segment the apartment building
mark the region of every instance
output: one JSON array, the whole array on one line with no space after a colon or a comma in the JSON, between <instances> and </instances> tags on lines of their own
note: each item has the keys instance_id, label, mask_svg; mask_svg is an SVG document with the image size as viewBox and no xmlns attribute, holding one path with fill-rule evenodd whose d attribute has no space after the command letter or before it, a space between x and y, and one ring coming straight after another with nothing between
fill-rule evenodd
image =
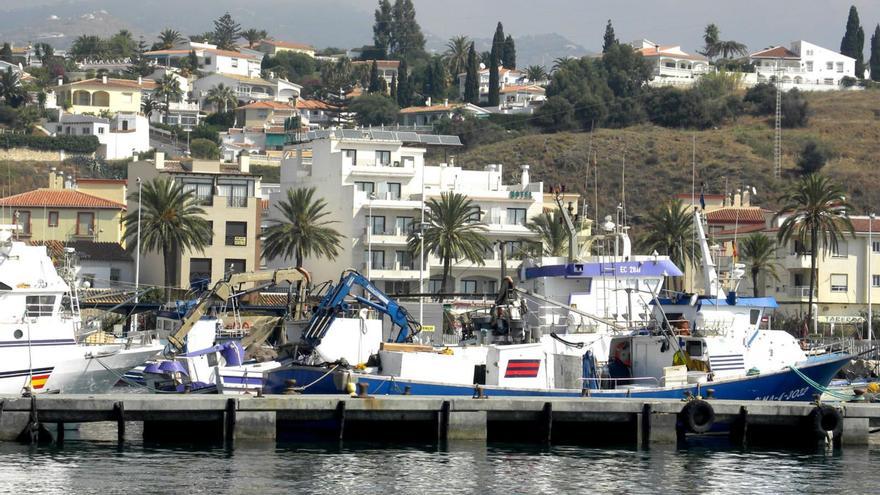
<instances>
[{"instance_id":1,"label":"apartment building","mask_svg":"<svg viewBox=\"0 0 880 495\"><path fill-rule=\"evenodd\" d=\"M189 251L178 253L175 259L167 261L176 264L177 279L174 284L179 287L187 287L195 280L218 280L228 273L254 270L259 268L260 248L259 238L261 207L259 198L260 176L250 173L249 157L245 154L239 157L238 163L226 163L216 160L171 161L165 159L164 153L156 152L154 160L134 161L128 165L128 188L136 193L138 177L145 183L158 177L168 177L182 184L185 189L193 191L212 227L213 235L204 251ZM141 251L141 282L149 284L164 284L164 262L161 253ZM135 194L129 196L128 205L134 212L138 207L137 198Z\"/></svg>"},{"instance_id":2,"label":"apartment building","mask_svg":"<svg viewBox=\"0 0 880 495\"><path fill-rule=\"evenodd\" d=\"M426 146L448 149L461 145L457 136L434 136L405 132L354 130L310 131L302 143L289 146L285 151L289 157L282 161L280 191L270 197L272 206L283 199L288 188L316 187L318 196L326 199L331 213L327 218L345 238L339 257L334 261L307 259L305 265L314 275L316 281L335 279L347 268L357 268L386 292L398 294L419 292L419 260L407 247L408 237L419 225L424 202L448 192L464 194L479 208L473 215L488 225L487 237L493 243L485 254L485 263L481 265L463 260L453 263L449 290L475 294L496 292L501 274L502 248L510 261L507 270L513 273L525 241L536 237L525 226L526 221L540 214L543 207L543 183L530 181L528 166L521 167L519 182L504 184L502 165L489 165L483 170L466 170L451 163L425 165ZM442 264L435 256L427 255L423 273L426 291L436 292L440 290ZM291 260L271 260L271 266L287 266Z\"/></svg>"}]
</instances>

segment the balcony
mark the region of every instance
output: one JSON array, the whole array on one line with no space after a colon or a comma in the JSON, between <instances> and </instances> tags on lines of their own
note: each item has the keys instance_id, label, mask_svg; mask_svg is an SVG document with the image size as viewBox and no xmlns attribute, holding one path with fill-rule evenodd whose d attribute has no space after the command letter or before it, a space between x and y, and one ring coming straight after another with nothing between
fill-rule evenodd
<instances>
[{"instance_id":1,"label":"balcony","mask_svg":"<svg viewBox=\"0 0 880 495\"><path fill-rule=\"evenodd\" d=\"M789 288L788 292L788 296L795 299L804 300L808 300L809 296L809 286L797 286ZM814 291L814 300L817 294Z\"/></svg>"},{"instance_id":2,"label":"balcony","mask_svg":"<svg viewBox=\"0 0 880 495\"><path fill-rule=\"evenodd\" d=\"M351 175L356 176L370 176L374 177L378 176L391 177L412 177L415 173L415 168L411 162L405 166L400 161L393 161L386 163L374 160L365 160L359 158L356 164L351 165Z\"/></svg>"},{"instance_id":3,"label":"balcony","mask_svg":"<svg viewBox=\"0 0 880 495\"><path fill-rule=\"evenodd\" d=\"M487 235L513 235L525 237L533 237L537 235L536 233L528 229L525 225L517 223L503 223L500 221L491 221L487 220Z\"/></svg>"},{"instance_id":4,"label":"balcony","mask_svg":"<svg viewBox=\"0 0 880 495\"><path fill-rule=\"evenodd\" d=\"M367 262L363 263L363 273L368 276L371 280L418 280L420 275L417 260L413 260L413 264L389 263L380 264L376 263L371 268ZM427 279L429 275L429 270L424 270L424 277Z\"/></svg>"},{"instance_id":5,"label":"balcony","mask_svg":"<svg viewBox=\"0 0 880 495\"><path fill-rule=\"evenodd\" d=\"M811 261L810 254L790 254L790 253L781 258L780 263L783 268L791 270L809 270Z\"/></svg>"},{"instance_id":6,"label":"balcony","mask_svg":"<svg viewBox=\"0 0 880 495\"><path fill-rule=\"evenodd\" d=\"M371 233L368 226L364 231L363 239L364 245L370 244L373 246L407 246L408 234L402 231L375 232Z\"/></svg>"}]
</instances>

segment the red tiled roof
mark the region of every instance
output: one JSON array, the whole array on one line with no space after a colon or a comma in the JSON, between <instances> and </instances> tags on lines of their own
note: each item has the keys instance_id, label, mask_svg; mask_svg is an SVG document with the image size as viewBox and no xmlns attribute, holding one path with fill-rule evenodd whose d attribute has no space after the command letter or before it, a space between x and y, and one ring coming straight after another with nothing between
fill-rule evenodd
<instances>
[{"instance_id":1,"label":"red tiled roof","mask_svg":"<svg viewBox=\"0 0 880 495\"><path fill-rule=\"evenodd\" d=\"M800 59L800 56L796 53L782 46L779 46L757 52L750 55L751 58L771 58L776 59L780 58L795 59Z\"/></svg>"},{"instance_id":2,"label":"red tiled roof","mask_svg":"<svg viewBox=\"0 0 880 495\"><path fill-rule=\"evenodd\" d=\"M499 93L513 93L518 92L537 93L542 94L546 93L546 89L536 85L509 85L500 89Z\"/></svg>"},{"instance_id":3,"label":"red tiled roof","mask_svg":"<svg viewBox=\"0 0 880 495\"><path fill-rule=\"evenodd\" d=\"M314 51L315 49L311 45L281 41L264 39L260 42L270 45L283 48L305 50Z\"/></svg>"},{"instance_id":4,"label":"red tiled roof","mask_svg":"<svg viewBox=\"0 0 880 495\"><path fill-rule=\"evenodd\" d=\"M266 101L260 101L237 107L237 109L262 109L285 110L294 110L294 107L289 104L284 102Z\"/></svg>"},{"instance_id":5,"label":"red tiled roof","mask_svg":"<svg viewBox=\"0 0 880 495\"><path fill-rule=\"evenodd\" d=\"M319 110L332 110L334 107L324 102L319 100L305 99L297 99L296 104L296 109Z\"/></svg>"},{"instance_id":6,"label":"red tiled roof","mask_svg":"<svg viewBox=\"0 0 880 495\"><path fill-rule=\"evenodd\" d=\"M876 234L880 232L880 218L875 218L872 222L867 218L855 218L851 217L851 221L856 232L869 232L869 224L870 226L870 231ZM880 233L877 238L880 241Z\"/></svg>"},{"instance_id":7,"label":"red tiled roof","mask_svg":"<svg viewBox=\"0 0 880 495\"><path fill-rule=\"evenodd\" d=\"M743 224L764 224L765 220L762 208L736 207L726 207L720 209L711 211L706 214L708 223L721 224L732 224L736 223Z\"/></svg>"},{"instance_id":8,"label":"red tiled roof","mask_svg":"<svg viewBox=\"0 0 880 495\"><path fill-rule=\"evenodd\" d=\"M0 199L0 205L14 207L46 207L69 208L126 209L126 205L95 196L87 194L71 189L52 189L43 188L15 195Z\"/></svg>"}]
</instances>

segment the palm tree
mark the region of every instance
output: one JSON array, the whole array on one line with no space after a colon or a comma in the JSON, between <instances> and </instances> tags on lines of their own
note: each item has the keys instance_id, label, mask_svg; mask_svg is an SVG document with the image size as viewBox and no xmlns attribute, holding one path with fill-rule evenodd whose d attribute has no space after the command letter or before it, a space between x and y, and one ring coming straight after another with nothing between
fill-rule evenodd
<instances>
[{"instance_id":1,"label":"palm tree","mask_svg":"<svg viewBox=\"0 0 880 495\"><path fill-rule=\"evenodd\" d=\"M718 41L714 44L712 52L716 55L720 54L723 59L731 58L734 55L744 56L748 54L748 51L746 45L733 40L729 40L725 41Z\"/></svg>"},{"instance_id":2,"label":"palm tree","mask_svg":"<svg viewBox=\"0 0 880 495\"><path fill-rule=\"evenodd\" d=\"M714 23L710 23L705 29L703 39L704 37L704 49L700 53L708 58L713 58L717 55L716 44L718 43L720 34L719 29Z\"/></svg>"},{"instance_id":3,"label":"palm tree","mask_svg":"<svg viewBox=\"0 0 880 495\"><path fill-rule=\"evenodd\" d=\"M205 218L206 213L198 204L193 191L184 190L182 184L169 178L159 177L143 184L140 203L141 213L140 225L141 247L147 252L161 252L165 266L164 281L166 289L166 301L171 299L171 287L177 285L176 278L177 257L183 252L203 251L209 244L212 234L211 226ZM123 221L127 246L135 246L138 227L138 213L136 209L128 212ZM129 199L137 200L137 192L133 192Z\"/></svg>"},{"instance_id":4,"label":"palm tree","mask_svg":"<svg viewBox=\"0 0 880 495\"><path fill-rule=\"evenodd\" d=\"M173 29L167 28L160 33L158 37L160 49L170 49L174 47L177 43L184 40L184 39L180 32Z\"/></svg>"},{"instance_id":5,"label":"palm tree","mask_svg":"<svg viewBox=\"0 0 880 495\"><path fill-rule=\"evenodd\" d=\"M99 36L91 35L81 35L74 40L70 51L75 60L82 60L88 58L97 58L103 56L106 51L106 43Z\"/></svg>"},{"instance_id":6,"label":"palm tree","mask_svg":"<svg viewBox=\"0 0 880 495\"><path fill-rule=\"evenodd\" d=\"M679 198L667 202L649 214L647 222L651 229L643 241L646 249L656 251L661 254L668 255L673 263L682 268L691 260L696 260L697 254L693 241L694 231L693 218ZM681 279L676 283L678 290L682 289Z\"/></svg>"},{"instance_id":7,"label":"palm tree","mask_svg":"<svg viewBox=\"0 0 880 495\"><path fill-rule=\"evenodd\" d=\"M263 30L259 30L252 28L241 33L241 37L245 39L248 43L248 48L253 49L256 44L260 41L266 38L268 35L267 31Z\"/></svg>"},{"instance_id":8,"label":"palm tree","mask_svg":"<svg viewBox=\"0 0 880 495\"><path fill-rule=\"evenodd\" d=\"M13 71L11 66L8 66L6 71L0 72L0 96L8 106L18 107L15 103L19 98L23 91L21 85L20 77L19 73Z\"/></svg>"},{"instance_id":9,"label":"palm tree","mask_svg":"<svg viewBox=\"0 0 880 495\"><path fill-rule=\"evenodd\" d=\"M814 292L819 239L822 241L823 254L832 248L836 248L838 241L843 238L842 228L846 228L854 237L854 229L849 216L854 207L846 201L843 188L829 178L819 174L811 174L800 179L782 198L782 207L773 219L784 218L777 235L778 242L784 245L793 239L803 246L809 246L811 261L810 273L807 322L813 321L812 306Z\"/></svg>"},{"instance_id":10,"label":"palm tree","mask_svg":"<svg viewBox=\"0 0 880 495\"><path fill-rule=\"evenodd\" d=\"M151 94L147 94L142 97L141 107L142 113L149 119L152 114L157 111L161 111L163 107L162 102L158 100Z\"/></svg>"},{"instance_id":11,"label":"palm tree","mask_svg":"<svg viewBox=\"0 0 880 495\"><path fill-rule=\"evenodd\" d=\"M778 282L780 280L777 272L778 264L775 259L776 244L774 240L760 233L753 233L741 241L739 250L742 260L749 266L753 285L753 293L754 297L759 297L758 277L761 272L768 274L772 279Z\"/></svg>"},{"instance_id":12,"label":"palm tree","mask_svg":"<svg viewBox=\"0 0 880 495\"><path fill-rule=\"evenodd\" d=\"M274 224L267 229L262 251L263 258L268 260L278 257L295 259L297 267L302 267L304 258L312 256L333 260L338 256L343 236L329 225L337 222L325 219L330 214L325 199L315 197L315 187L287 189L287 200L277 204L276 208L281 215L281 220L269 220Z\"/></svg>"},{"instance_id":13,"label":"palm tree","mask_svg":"<svg viewBox=\"0 0 880 495\"><path fill-rule=\"evenodd\" d=\"M526 227L531 231L538 234L541 244L541 253L545 256L567 256L569 240L569 234L566 227L562 221L561 215L557 209L552 213L544 212L533 218L527 223Z\"/></svg>"},{"instance_id":14,"label":"palm tree","mask_svg":"<svg viewBox=\"0 0 880 495\"><path fill-rule=\"evenodd\" d=\"M168 123L168 116L170 109L170 103L179 101L183 94L179 81L173 74L167 72L157 83L157 87L154 94L163 101L165 116L165 123Z\"/></svg>"},{"instance_id":15,"label":"palm tree","mask_svg":"<svg viewBox=\"0 0 880 495\"><path fill-rule=\"evenodd\" d=\"M444 56L449 72L456 78L467 70L467 61L469 48L471 43L467 36L461 35L452 37L447 43L447 49Z\"/></svg>"},{"instance_id":16,"label":"palm tree","mask_svg":"<svg viewBox=\"0 0 880 495\"><path fill-rule=\"evenodd\" d=\"M207 93L205 100L207 103L214 104L218 113L220 110L221 105L224 113L228 112L228 108L231 103L233 108L237 105L238 101L233 88L220 83L216 86L212 87Z\"/></svg>"},{"instance_id":17,"label":"palm tree","mask_svg":"<svg viewBox=\"0 0 880 495\"><path fill-rule=\"evenodd\" d=\"M531 65L526 68L526 76L532 83L543 81L548 77L548 75L544 67L540 65Z\"/></svg>"},{"instance_id":18,"label":"palm tree","mask_svg":"<svg viewBox=\"0 0 880 495\"><path fill-rule=\"evenodd\" d=\"M442 279L440 293L446 293L452 260L465 259L479 265L484 265L484 254L491 244L485 234L487 226L475 217L479 214L479 207L466 196L458 193L443 192L439 201L435 198L430 199L426 204L424 236L424 244L426 251L432 253L441 259L443 266ZM410 251L416 254L420 253L421 241L415 231L408 240Z\"/></svg>"}]
</instances>

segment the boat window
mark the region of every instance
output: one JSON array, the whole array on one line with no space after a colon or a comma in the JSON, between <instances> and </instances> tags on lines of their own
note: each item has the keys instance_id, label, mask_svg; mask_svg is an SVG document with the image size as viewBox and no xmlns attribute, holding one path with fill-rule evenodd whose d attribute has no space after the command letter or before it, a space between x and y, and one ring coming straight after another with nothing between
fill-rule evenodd
<instances>
[{"instance_id":1,"label":"boat window","mask_svg":"<svg viewBox=\"0 0 880 495\"><path fill-rule=\"evenodd\" d=\"M52 316L55 300L55 296L26 296L26 316L29 317Z\"/></svg>"},{"instance_id":2,"label":"boat window","mask_svg":"<svg viewBox=\"0 0 880 495\"><path fill-rule=\"evenodd\" d=\"M694 357L702 357L702 341L696 340L691 341L687 341L686 346L686 351L689 356Z\"/></svg>"},{"instance_id":3,"label":"boat window","mask_svg":"<svg viewBox=\"0 0 880 495\"><path fill-rule=\"evenodd\" d=\"M760 320L761 310L757 309L754 309L750 310L750 324L753 325L757 324Z\"/></svg>"}]
</instances>

